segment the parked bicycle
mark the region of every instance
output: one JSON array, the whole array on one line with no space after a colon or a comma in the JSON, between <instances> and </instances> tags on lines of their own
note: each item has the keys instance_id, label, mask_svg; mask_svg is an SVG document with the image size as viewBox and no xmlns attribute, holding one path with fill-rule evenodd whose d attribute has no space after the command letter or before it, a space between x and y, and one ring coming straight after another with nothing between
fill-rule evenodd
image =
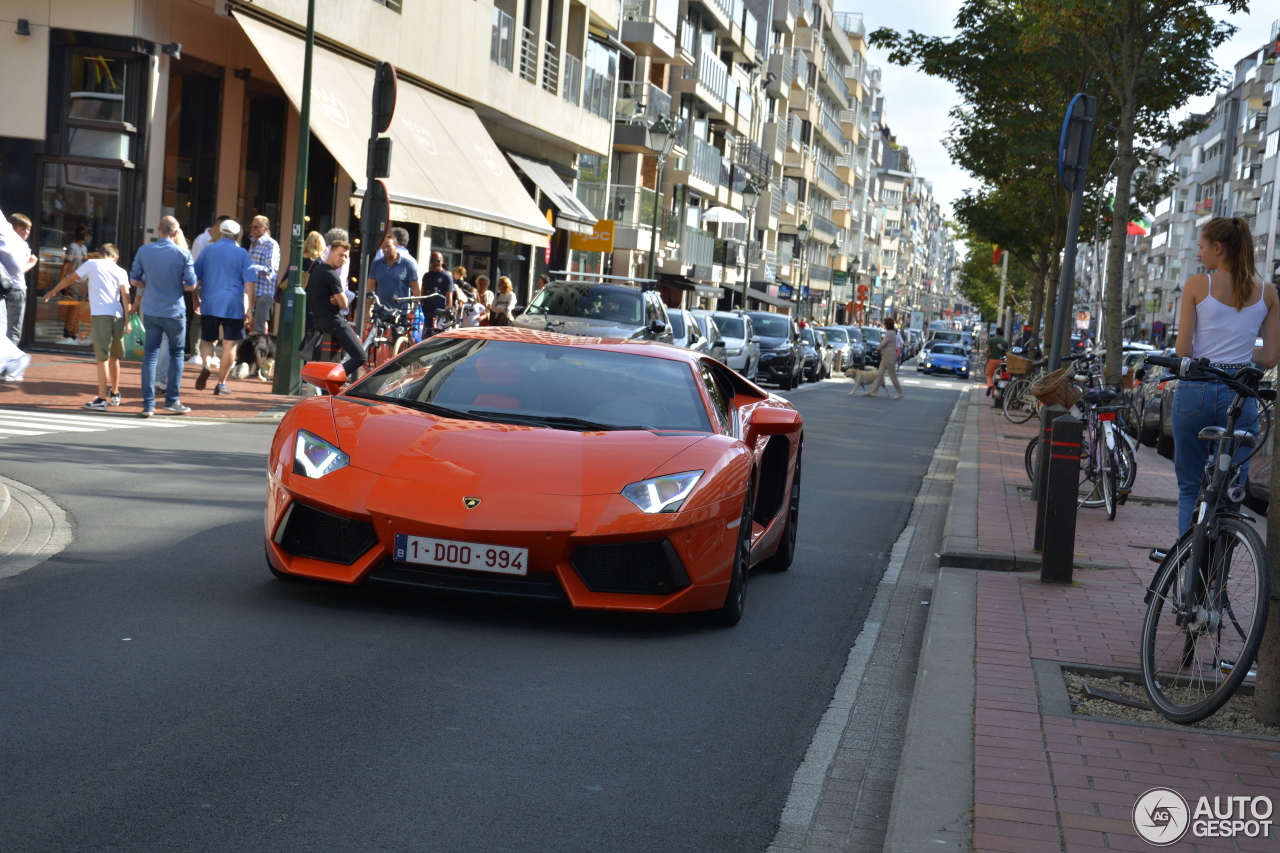
<instances>
[{"instance_id":1,"label":"parked bicycle","mask_svg":"<svg viewBox=\"0 0 1280 853\"><path fill-rule=\"evenodd\" d=\"M372 370L399 354L412 345L412 319L410 313L404 310L387 306L381 302L376 293L371 292L367 295L371 302L369 327L362 346L366 354L366 368Z\"/></svg>"},{"instance_id":2,"label":"parked bicycle","mask_svg":"<svg viewBox=\"0 0 1280 853\"><path fill-rule=\"evenodd\" d=\"M1213 381L1225 384L1237 394L1228 409L1226 426L1211 426L1200 430L1199 439L1211 445L1191 529L1181 534L1170 552L1153 549L1150 557L1159 563L1145 597L1147 608L1142 628L1140 654L1144 687L1154 707L1167 718L1178 723L1196 723L1218 710L1250 676L1267 618L1270 599L1270 568L1266 548L1241 506L1245 496L1242 474L1248 461L1267 441L1266 431L1256 435L1237 427L1249 398L1260 400L1259 409L1275 401L1275 390L1258 390L1263 371L1249 366L1233 373L1211 367L1207 360L1148 355L1145 363L1170 368L1181 381ZM1270 419L1259 416L1259 423L1269 427Z\"/></svg>"}]
</instances>

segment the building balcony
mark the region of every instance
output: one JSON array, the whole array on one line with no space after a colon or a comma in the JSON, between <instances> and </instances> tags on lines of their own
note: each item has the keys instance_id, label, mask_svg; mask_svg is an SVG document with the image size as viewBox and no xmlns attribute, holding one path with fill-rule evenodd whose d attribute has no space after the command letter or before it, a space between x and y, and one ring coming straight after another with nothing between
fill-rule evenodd
<instances>
[{"instance_id":1,"label":"building balcony","mask_svg":"<svg viewBox=\"0 0 1280 853\"><path fill-rule=\"evenodd\" d=\"M834 200L844 198L847 187L838 177L833 169L820 162L816 164L816 179L811 186L817 189Z\"/></svg>"},{"instance_id":2,"label":"building balcony","mask_svg":"<svg viewBox=\"0 0 1280 853\"><path fill-rule=\"evenodd\" d=\"M840 124L824 109L820 114L820 119L814 126L819 132L819 137L830 147L833 152L842 152L844 148L844 136Z\"/></svg>"},{"instance_id":3,"label":"building balcony","mask_svg":"<svg viewBox=\"0 0 1280 853\"><path fill-rule=\"evenodd\" d=\"M660 222L663 209L663 196L652 189L630 185L612 185L610 215L615 220L614 248L648 251L652 242L652 233L656 216Z\"/></svg>"},{"instance_id":4,"label":"building balcony","mask_svg":"<svg viewBox=\"0 0 1280 853\"><path fill-rule=\"evenodd\" d=\"M493 10L492 20L490 57L491 61L508 71L513 71L514 64L515 26L511 16L495 6Z\"/></svg>"},{"instance_id":5,"label":"building balcony","mask_svg":"<svg viewBox=\"0 0 1280 853\"><path fill-rule=\"evenodd\" d=\"M788 133L786 125L777 121L765 122L762 134L763 149L767 152L773 164L780 167L783 161L788 141Z\"/></svg>"},{"instance_id":6,"label":"building balcony","mask_svg":"<svg viewBox=\"0 0 1280 853\"><path fill-rule=\"evenodd\" d=\"M768 179L772 175L773 159L771 149L767 149L747 139L739 139L733 146L733 162L752 176L763 181Z\"/></svg>"},{"instance_id":7,"label":"building balcony","mask_svg":"<svg viewBox=\"0 0 1280 853\"><path fill-rule=\"evenodd\" d=\"M774 29L785 34L790 34L794 32L796 24L798 11L798 0L773 0L773 23Z\"/></svg>"},{"instance_id":8,"label":"building balcony","mask_svg":"<svg viewBox=\"0 0 1280 853\"><path fill-rule=\"evenodd\" d=\"M713 24L716 31L728 37L731 33L731 28L734 24L734 12L732 0L688 0L689 9L701 9L706 19Z\"/></svg>"},{"instance_id":9,"label":"building balcony","mask_svg":"<svg viewBox=\"0 0 1280 853\"><path fill-rule=\"evenodd\" d=\"M719 185L722 156L720 151L710 144L690 133L687 139L687 154L677 160L675 167L672 171L672 181L678 184L683 182L698 191L708 195L713 195Z\"/></svg>"},{"instance_id":10,"label":"building balcony","mask_svg":"<svg viewBox=\"0 0 1280 853\"><path fill-rule=\"evenodd\" d=\"M766 92L775 97L784 97L789 93L794 74L794 64L789 53L781 50L775 50L769 55L766 70L766 78L769 82L766 87Z\"/></svg>"},{"instance_id":11,"label":"building balcony","mask_svg":"<svg viewBox=\"0 0 1280 853\"><path fill-rule=\"evenodd\" d=\"M824 215L814 212L811 216L810 226L814 239L824 242L830 243L836 239L839 230L834 222Z\"/></svg>"},{"instance_id":12,"label":"building balcony","mask_svg":"<svg viewBox=\"0 0 1280 853\"><path fill-rule=\"evenodd\" d=\"M671 110L671 94L646 81L619 81L618 97L615 103L615 119L614 150L632 153L657 153L657 149L652 140L649 128L660 117L669 117Z\"/></svg>"},{"instance_id":13,"label":"building balcony","mask_svg":"<svg viewBox=\"0 0 1280 853\"><path fill-rule=\"evenodd\" d=\"M702 103L711 118L723 118L728 89L729 73L727 67L711 53L703 52L698 56L696 65L684 69L676 82L676 91L690 93Z\"/></svg>"},{"instance_id":14,"label":"building balcony","mask_svg":"<svg viewBox=\"0 0 1280 853\"><path fill-rule=\"evenodd\" d=\"M677 33L680 23L679 0L624 0L622 7L622 18L619 39L637 54L648 56L659 62L670 62L676 59L678 50Z\"/></svg>"},{"instance_id":15,"label":"building balcony","mask_svg":"<svg viewBox=\"0 0 1280 853\"><path fill-rule=\"evenodd\" d=\"M843 67L835 62L832 56L828 54L819 79L841 108L848 108L854 103L844 79Z\"/></svg>"},{"instance_id":16,"label":"building balcony","mask_svg":"<svg viewBox=\"0 0 1280 853\"><path fill-rule=\"evenodd\" d=\"M685 225L679 256L684 263L700 266L711 266L714 261L715 239L710 233Z\"/></svg>"}]
</instances>

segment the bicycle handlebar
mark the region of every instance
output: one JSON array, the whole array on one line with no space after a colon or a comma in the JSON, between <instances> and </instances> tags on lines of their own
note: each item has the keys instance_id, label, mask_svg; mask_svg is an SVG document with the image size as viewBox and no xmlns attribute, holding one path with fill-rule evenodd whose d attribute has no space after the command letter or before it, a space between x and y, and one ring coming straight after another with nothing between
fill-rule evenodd
<instances>
[{"instance_id":1,"label":"bicycle handlebar","mask_svg":"<svg viewBox=\"0 0 1280 853\"><path fill-rule=\"evenodd\" d=\"M1256 385L1262 376L1262 371L1253 366L1242 368L1234 374L1212 366L1207 358L1192 359L1188 357L1154 356L1144 358L1144 364L1166 367L1171 370L1178 378L1190 381L1219 381L1243 396L1258 398L1260 396Z\"/></svg>"}]
</instances>

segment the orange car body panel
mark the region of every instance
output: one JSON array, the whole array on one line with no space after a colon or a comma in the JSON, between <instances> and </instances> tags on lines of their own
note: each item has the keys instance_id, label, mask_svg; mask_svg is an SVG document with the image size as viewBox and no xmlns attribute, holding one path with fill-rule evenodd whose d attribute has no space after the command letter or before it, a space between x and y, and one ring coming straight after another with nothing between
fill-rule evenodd
<instances>
[{"instance_id":1,"label":"orange car body panel","mask_svg":"<svg viewBox=\"0 0 1280 853\"><path fill-rule=\"evenodd\" d=\"M397 533L529 549L528 575L553 574L573 607L656 612L687 612L720 607L728 588L740 515L749 480L770 437L749 435L750 411L759 406L792 408L788 402L740 379L744 405L737 407L738 431L747 441L719 433L627 431L586 432L444 418L390 403L339 396L305 399L286 413L274 437L269 458L265 527L268 559L278 571L337 582L357 583L392 555ZM654 541L668 539L680 556L691 584L668 595L590 591L570 562L575 545ZM273 539L293 500L342 516L371 522L378 543L349 565L288 554ZM659 344L608 342L507 327L450 331L445 335L585 347L698 363L699 355ZM624 485L658 475L692 470L705 472L679 512L645 514L619 493ZM340 448L350 459L349 465L315 480L292 471L297 430L305 430ZM752 524L752 564L776 551L786 515L785 507L766 524ZM786 489L789 495L801 435L792 434ZM478 506L467 508L465 497L480 497Z\"/></svg>"}]
</instances>

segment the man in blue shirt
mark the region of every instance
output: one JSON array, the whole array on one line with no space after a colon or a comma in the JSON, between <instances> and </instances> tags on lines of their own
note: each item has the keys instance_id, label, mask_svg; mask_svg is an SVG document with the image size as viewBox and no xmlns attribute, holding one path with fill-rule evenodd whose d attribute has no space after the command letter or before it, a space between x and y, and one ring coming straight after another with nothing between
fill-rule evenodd
<instances>
[{"instance_id":1,"label":"man in blue shirt","mask_svg":"<svg viewBox=\"0 0 1280 853\"><path fill-rule=\"evenodd\" d=\"M145 418L153 416L155 405L155 372L162 338L167 337L169 344L169 372L165 395L167 412L185 414L191 410L180 402L179 393L183 367L186 318L183 292L195 290L196 278L190 252L174 244L171 239L181 228L173 216L164 216L157 227L158 240L143 246L136 252L129 276L136 290L132 311L143 316L146 333L141 377L143 410L140 415Z\"/></svg>"},{"instance_id":2,"label":"man in blue shirt","mask_svg":"<svg viewBox=\"0 0 1280 853\"><path fill-rule=\"evenodd\" d=\"M201 336L200 353L203 365L195 384L196 390L203 390L210 376L209 360L213 353L214 345L221 335L222 344L215 395L228 395L225 382L235 361L235 351L252 319L257 276L248 252L236 243L241 227L233 220L226 220L219 225L220 239L204 250L195 264L195 274L200 283L199 308L201 315Z\"/></svg>"},{"instance_id":3,"label":"man in blue shirt","mask_svg":"<svg viewBox=\"0 0 1280 853\"><path fill-rule=\"evenodd\" d=\"M383 254L371 263L370 278L367 283L366 293L372 290L376 291L378 299L386 306L394 308L404 308L405 304L396 302L396 297L421 296L421 288L417 263L403 248L408 234L397 227L384 241L381 248ZM372 308L372 300L366 299L365 313L367 318Z\"/></svg>"}]
</instances>

